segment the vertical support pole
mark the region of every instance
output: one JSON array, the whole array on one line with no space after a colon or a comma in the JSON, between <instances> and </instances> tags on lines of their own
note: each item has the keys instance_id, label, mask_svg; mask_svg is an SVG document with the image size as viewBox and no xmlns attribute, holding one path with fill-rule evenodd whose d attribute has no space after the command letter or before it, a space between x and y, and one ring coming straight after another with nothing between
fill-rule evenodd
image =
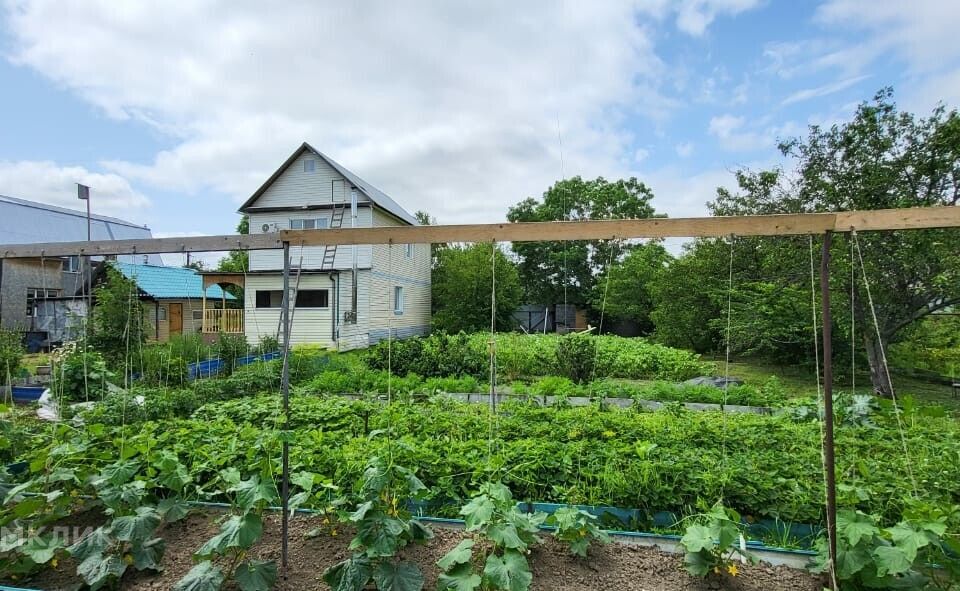
<instances>
[{"instance_id":1,"label":"vertical support pole","mask_svg":"<svg viewBox=\"0 0 960 591\"><path fill-rule=\"evenodd\" d=\"M283 292L281 301L282 353L281 393L283 399L284 427L285 432L289 430L289 366L290 332L289 315L290 303L290 263L289 242L283 241ZM289 496L289 446L286 435L282 439L282 472L281 491L282 513L282 534L281 565L283 578L287 579L288 559Z\"/></svg>"},{"instance_id":2,"label":"vertical support pole","mask_svg":"<svg viewBox=\"0 0 960 591\"><path fill-rule=\"evenodd\" d=\"M823 371L824 385L824 460L826 476L826 509L831 575L831 581L835 581L836 563L837 565L836 487L833 398L832 335L829 281L831 256L832 233L828 230L824 236L820 275L822 318Z\"/></svg>"}]
</instances>

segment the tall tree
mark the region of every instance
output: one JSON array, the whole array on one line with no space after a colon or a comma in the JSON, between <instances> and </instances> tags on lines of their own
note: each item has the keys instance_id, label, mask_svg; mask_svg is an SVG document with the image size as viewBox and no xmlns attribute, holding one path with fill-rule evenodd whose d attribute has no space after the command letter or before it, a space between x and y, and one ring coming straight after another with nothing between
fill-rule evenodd
<instances>
[{"instance_id":1,"label":"tall tree","mask_svg":"<svg viewBox=\"0 0 960 591\"><path fill-rule=\"evenodd\" d=\"M614 263L611 268L603 271L596 283L591 300L594 309L603 311L605 316L632 321L644 335L653 331L651 315L653 308L653 299L652 288L660 274L664 272L668 263L672 258L660 243L653 242L634 246L622 260Z\"/></svg>"},{"instance_id":2,"label":"tall tree","mask_svg":"<svg viewBox=\"0 0 960 591\"><path fill-rule=\"evenodd\" d=\"M527 303L550 305L566 301L571 304L583 305L588 303L598 276L610 261L618 260L625 251L625 242L620 240L599 240L593 241L539 242L518 242L511 245L519 261L519 269ZM646 185L633 178L609 181L601 177L591 180L585 180L578 176L557 182L544 193L541 201L530 197L511 207L506 217L512 222L537 222L571 220L647 218L656 215L651 202L654 194Z\"/></svg>"},{"instance_id":3,"label":"tall tree","mask_svg":"<svg viewBox=\"0 0 960 591\"><path fill-rule=\"evenodd\" d=\"M956 206L960 197L960 115L939 105L928 118L897 110L891 88L880 91L871 102L861 104L850 122L825 128L811 126L807 137L781 143L780 150L797 164L791 180L775 172L738 173L739 192L720 190L710 210L717 215L835 211L946 205ZM880 330L877 336L862 277L851 282L849 263L843 264L850 246L845 237L837 237L835 259L838 263L830 284L841 293L853 293L852 313L860 329L854 337L861 342L868 359L874 390L888 396L892 390L882 366L882 352L902 334L903 329L930 314L960 302L960 231L952 229L866 233L857 235ZM780 280L806 258L804 241L782 240L762 252L769 273L782 272Z\"/></svg>"},{"instance_id":4,"label":"tall tree","mask_svg":"<svg viewBox=\"0 0 960 591\"><path fill-rule=\"evenodd\" d=\"M92 315L90 343L93 347L101 351L116 368L129 362L145 341L147 336L143 305L139 298L139 290L135 282L127 278L110 264L105 262L105 279L93 292L95 304Z\"/></svg>"},{"instance_id":5,"label":"tall tree","mask_svg":"<svg viewBox=\"0 0 960 591\"><path fill-rule=\"evenodd\" d=\"M499 249L487 243L477 243L469 246L453 245L438 251L438 261L433 271L432 282L432 299L434 327L452 332L489 330L491 321L491 294L493 289L494 265L496 280L496 325L498 330L509 330L515 326L513 314L521 302L522 291L516 265Z\"/></svg>"}]
</instances>

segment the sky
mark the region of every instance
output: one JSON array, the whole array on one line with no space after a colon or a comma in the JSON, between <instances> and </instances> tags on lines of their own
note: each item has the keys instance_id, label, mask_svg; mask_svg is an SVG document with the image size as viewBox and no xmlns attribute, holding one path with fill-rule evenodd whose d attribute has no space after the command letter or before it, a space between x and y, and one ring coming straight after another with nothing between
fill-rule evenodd
<instances>
[{"instance_id":1,"label":"sky","mask_svg":"<svg viewBox=\"0 0 960 591\"><path fill-rule=\"evenodd\" d=\"M574 176L617 178L635 176L653 189L655 210L673 217L705 215L718 186L732 187L735 169L779 166L778 140L804 135L809 125L830 125L848 120L858 104L890 85L900 106L925 115L940 101L953 108L960 103L960 44L955 42L960 2L847 0L804 1L716 0L410 2L247 2L0 1L0 194L81 209L74 183L91 185L94 211L148 225L156 236L232 233L238 221L237 207L305 140L413 210L425 209L442 224L503 221L509 206L529 196L538 197L557 179Z\"/></svg>"}]
</instances>

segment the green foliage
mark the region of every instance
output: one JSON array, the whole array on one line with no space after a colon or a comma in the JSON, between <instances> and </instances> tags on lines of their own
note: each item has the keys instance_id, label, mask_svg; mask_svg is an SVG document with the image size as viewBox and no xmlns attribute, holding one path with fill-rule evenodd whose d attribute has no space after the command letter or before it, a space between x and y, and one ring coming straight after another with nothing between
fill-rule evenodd
<instances>
[{"instance_id":1,"label":"green foliage","mask_svg":"<svg viewBox=\"0 0 960 591\"><path fill-rule=\"evenodd\" d=\"M500 377L506 380L547 375L570 375L569 359L577 361L577 376L588 379L594 375L638 379L684 380L709 371L709 366L699 360L699 356L691 352L655 344L640 338L628 338L606 335L589 337L586 345L577 340L583 335L526 335L509 333L496 335L497 364ZM429 336L393 341L392 345L382 342L368 350L364 357L365 364L374 369L387 370L389 359L394 375L416 374L427 377L471 375L479 379L487 379L489 370L489 334L456 334L436 333ZM597 347L592 359L588 352L592 346ZM557 355L569 355L561 360ZM568 346L564 339L570 339ZM564 350L560 352L562 342Z\"/></svg>"},{"instance_id":2,"label":"green foliage","mask_svg":"<svg viewBox=\"0 0 960 591\"><path fill-rule=\"evenodd\" d=\"M236 362L238 358L245 356L249 351L249 347L244 334L231 334L220 332L214 348L216 356L222 361L221 374L228 376L234 372L237 368Z\"/></svg>"},{"instance_id":3,"label":"green foliage","mask_svg":"<svg viewBox=\"0 0 960 591\"><path fill-rule=\"evenodd\" d=\"M269 591L277 580L277 570L274 561L248 559L248 552L263 534L263 513L268 507L276 504L279 494L268 467L262 466L259 472L243 478L240 471L234 467L221 470L218 477L219 483L225 487L230 503L230 511L221 521L219 532L206 542L193 556L198 564L173 587L179 591L194 590L213 591L221 588L224 582L232 577L242 591ZM312 488L312 479L308 479L307 486ZM308 488L307 493L313 492Z\"/></svg>"},{"instance_id":4,"label":"green foliage","mask_svg":"<svg viewBox=\"0 0 960 591\"><path fill-rule=\"evenodd\" d=\"M92 408L81 412L84 420L109 425L132 424L150 420L159 420L188 417L205 404L255 396L262 393L277 391L279 387L279 365L277 361L252 363L237 369L231 376L206 379L191 382L180 388L136 387L124 392L119 392L106 395L99 404Z\"/></svg>"},{"instance_id":5,"label":"green foliage","mask_svg":"<svg viewBox=\"0 0 960 591\"><path fill-rule=\"evenodd\" d=\"M610 539L609 535L600 528L597 517L583 510L568 506L560 508L547 519L547 524L557 527L554 537L568 546L571 553L582 558L586 558L589 547L593 542L609 543Z\"/></svg>"},{"instance_id":6,"label":"green foliage","mask_svg":"<svg viewBox=\"0 0 960 591\"><path fill-rule=\"evenodd\" d=\"M438 567L443 571L438 580L439 589L471 590L481 588L490 590L521 591L528 589L533 577L525 556L530 546L539 543L538 530L546 518L544 513L526 514L518 509L509 488L501 483L487 483L481 485L479 493L460 509L460 514L464 518L467 532L474 532L473 538L464 540L437 562Z\"/></svg>"},{"instance_id":7,"label":"green foliage","mask_svg":"<svg viewBox=\"0 0 960 591\"><path fill-rule=\"evenodd\" d=\"M956 519L958 508L953 508L949 513L937 509L913 507L905 512L905 519L890 527L883 527L878 517L846 508L837 512L837 557L836 574L845 589L857 590L868 589L918 589L940 587L937 572L930 577L931 565L938 565L955 574L958 565L956 541L946 537L948 518ZM826 538L820 538L817 543L818 555L813 566L814 572L825 572L829 564L829 550Z\"/></svg>"},{"instance_id":8,"label":"green foliage","mask_svg":"<svg viewBox=\"0 0 960 591\"><path fill-rule=\"evenodd\" d=\"M721 309L718 296L726 287L722 282L723 242L696 241L692 246L686 246L683 254L669 262L668 266L658 274L656 280L649 288L653 302L653 308L650 314L654 327L655 338L666 345L702 352L717 350L722 343L722 336L709 321L721 317ZM695 289L691 284L692 278L696 278Z\"/></svg>"},{"instance_id":9,"label":"green foliage","mask_svg":"<svg viewBox=\"0 0 960 591\"><path fill-rule=\"evenodd\" d=\"M546 242L514 242L512 247L519 260L519 271L527 302L547 305L564 302L564 285L568 286L566 302L585 305L596 284L598 273L612 260L618 260L627 248L624 240L614 240ZM536 222L570 220L600 219L650 218L656 214L652 205L653 192L645 185L634 178L609 181L601 177L587 181L578 176L557 182L544 193L541 201L529 197L508 209L507 218L510 222Z\"/></svg>"},{"instance_id":10,"label":"green foliage","mask_svg":"<svg viewBox=\"0 0 960 591\"><path fill-rule=\"evenodd\" d=\"M719 501L708 512L697 517L687 526L680 542L685 551L684 561L688 572L695 576L704 577L711 573L720 575L725 572L735 576L737 572L734 560L737 556L755 563L755 558L746 551L745 540L739 514L735 511L726 507Z\"/></svg>"},{"instance_id":11,"label":"green foliage","mask_svg":"<svg viewBox=\"0 0 960 591\"><path fill-rule=\"evenodd\" d=\"M903 341L890 346L890 363L899 368L929 371L952 378L960 378L960 315L934 315L925 318L905 332Z\"/></svg>"},{"instance_id":12,"label":"green foliage","mask_svg":"<svg viewBox=\"0 0 960 591\"><path fill-rule=\"evenodd\" d=\"M494 266L496 271L496 307L495 316L497 330L510 330L516 323L512 313L521 305L522 290L516 264L504 255L501 249L486 243L476 243L468 246L452 246L438 250L431 280L432 288L433 326L437 329L452 332L490 330L491 318L491 299Z\"/></svg>"},{"instance_id":13,"label":"green foliage","mask_svg":"<svg viewBox=\"0 0 960 591\"><path fill-rule=\"evenodd\" d=\"M58 398L66 402L82 402L99 400L108 394L108 385L115 377L107 368L104 358L99 352L87 347L82 343L67 343L52 354L53 391Z\"/></svg>"},{"instance_id":14,"label":"green foliage","mask_svg":"<svg viewBox=\"0 0 960 591\"><path fill-rule=\"evenodd\" d=\"M826 128L811 126L806 138L782 142L779 149L796 164L794 172L786 175L780 171L737 172L738 192L720 189L711 209L715 215L766 214L955 205L960 158L960 114L937 105L928 118L897 110L891 89L883 89L869 102L861 103L851 121ZM890 387L880 367L880 347L903 338L903 330L925 316L960 302L956 287L960 278L960 234L953 230L922 230L906 232L867 233L858 236L881 332L879 343L870 330L857 336L867 354L874 388L889 395ZM810 308L792 304L795 297L786 286L809 283L808 241L800 238L778 240L738 239L736 243L735 285L756 281L771 282L782 291L772 290L763 305L782 310L781 326L797 328L810 321ZM851 312L863 327L870 317L859 267L851 286L850 244L845 236L835 236L831 285L838 293L856 293L852 311L848 301L838 301L834 310L835 351L849 350ZM719 259L709 275L726 277L727 263ZM791 338L786 344L789 349L796 346ZM782 294L784 299L778 303L772 298Z\"/></svg>"},{"instance_id":15,"label":"green foliage","mask_svg":"<svg viewBox=\"0 0 960 591\"><path fill-rule=\"evenodd\" d=\"M654 306L653 287L673 257L658 243L652 242L632 247L623 259L614 263L611 269L604 271L597 280L591 300L594 310L603 310L610 317L632 321L643 334L650 334L653 330L654 326L651 316Z\"/></svg>"},{"instance_id":16,"label":"green foliage","mask_svg":"<svg viewBox=\"0 0 960 591\"><path fill-rule=\"evenodd\" d=\"M372 580L380 591L417 591L423 587L423 575L414 563L395 558L398 551L410 543L421 543L434 537L431 530L410 516L403 506L409 498L420 498L427 489L412 471L399 465L387 462L378 457L374 457L368 462L358 487L358 500L354 511L342 515L343 519L354 526L356 533L349 546L353 553L351 557L326 569L322 578L335 590L363 589Z\"/></svg>"},{"instance_id":17,"label":"green foliage","mask_svg":"<svg viewBox=\"0 0 960 591\"><path fill-rule=\"evenodd\" d=\"M23 334L19 331L0 328L0 384L7 384L12 378L17 377L21 366L21 363L26 351L23 345Z\"/></svg>"},{"instance_id":18,"label":"green foliage","mask_svg":"<svg viewBox=\"0 0 960 591\"><path fill-rule=\"evenodd\" d=\"M596 375L597 357L597 343L594 336L586 333L573 333L560 338L557 343L556 352L557 364L564 374L576 383L583 383L592 379Z\"/></svg>"},{"instance_id":19,"label":"green foliage","mask_svg":"<svg viewBox=\"0 0 960 591\"><path fill-rule=\"evenodd\" d=\"M217 266L218 271L230 273L246 273L249 269L249 252L242 250L230 250L227 255L219 260ZM246 214L242 214L241 218L236 228L237 234L249 234L249 218ZM242 297L242 291L232 285L227 287L227 291L236 296Z\"/></svg>"},{"instance_id":20,"label":"green foliage","mask_svg":"<svg viewBox=\"0 0 960 591\"><path fill-rule=\"evenodd\" d=\"M144 318L144 307L139 298L139 290L134 281L130 280L108 263L105 263L105 279L94 290L95 305L93 309L89 344L104 355L113 368L130 367L135 365L136 353L147 339L147 328Z\"/></svg>"}]
</instances>

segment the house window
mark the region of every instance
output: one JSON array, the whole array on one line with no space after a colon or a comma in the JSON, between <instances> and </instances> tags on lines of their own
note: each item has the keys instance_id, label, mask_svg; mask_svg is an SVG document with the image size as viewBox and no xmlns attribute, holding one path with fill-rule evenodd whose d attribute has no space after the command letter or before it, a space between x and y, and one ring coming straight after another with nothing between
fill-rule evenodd
<instances>
[{"instance_id":1,"label":"house window","mask_svg":"<svg viewBox=\"0 0 960 591\"><path fill-rule=\"evenodd\" d=\"M297 291L295 305L296 308L327 308L329 305L329 291L325 289L318 290L308 289L302 289ZM282 290L256 290L256 308L282 308Z\"/></svg>"},{"instance_id":2,"label":"house window","mask_svg":"<svg viewBox=\"0 0 960 591\"><path fill-rule=\"evenodd\" d=\"M328 218L297 218L295 219L289 219L289 226L291 230L303 230L324 229L328 227Z\"/></svg>"},{"instance_id":3,"label":"house window","mask_svg":"<svg viewBox=\"0 0 960 591\"><path fill-rule=\"evenodd\" d=\"M163 321L167 321L167 311L166 307L160 306L162 307L157 308L157 320L162 322Z\"/></svg>"},{"instance_id":4,"label":"house window","mask_svg":"<svg viewBox=\"0 0 960 591\"><path fill-rule=\"evenodd\" d=\"M70 256L64 259L63 268L64 272L74 273L78 273L80 270L80 260L81 260L79 256Z\"/></svg>"},{"instance_id":5,"label":"house window","mask_svg":"<svg viewBox=\"0 0 960 591\"><path fill-rule=\"evenodd\" d=\"M255 304L256 308L280 308L282 304L282 290L256 290L256 300Z\"/></svg>"},{"instance_id":6,"label":"house window","mask_svg":"<svg viewBox=\"0 0 960 591\"><path fill-rule=\"evenodd\" d=\"M314 159L305 159L303 165L304 163L304 172L311 173L315 172L315 168L316 162Z\"/></svg>"},{"instance_id":7,"label":"house window","mask_svg":"<svg viewBox=\"0 0 960 591\"><path fill-rule=\"evenodd\" d=\"M404 306L404 298L403 287L399 286L395 286L394 291L394 314L402 314Z\"/></svg>"},{"instance_id":8,"label":"house window","mask_svg":"<svg viewBox=\"0 0 960 591\"><path fill-rule=\"evenodd\" d=\"M405 253L406 258L411 258L413 255L413 244L406 244Z\"/></svg>"},{"instance_id":9,"label":"house window","mask_svg":"<svg viewBox=\"0 0 960 591\"><path fill-rule=\"evenodd\" d=\"M329 300L329 292L324 288L319 290L297 290L295 307L300 308L327 308Z\"/></svg>"},{"instance_id":10,"label":"house window","mask_svg":"<svg viewBox=\"0 0 960 591\"><path fill-rule=\"evenodd\" d=\"M195 321L202 321L203 317L203 310L201 309L194 309L196 310L192 310L192 319Z\"/></svg>"},{"instance_id":11,"label":"house window","mask_svg":"<svg viewBox=\"0 0 960 591\"><path fill-rule=\"evenodd\" d=\"M38 302L48 298L54 298L59 296L59 289L32 288L28 288L26 294L27 298L26 307L26 315L31 318L37 314Z\"/></svg>"}]
</instances>

